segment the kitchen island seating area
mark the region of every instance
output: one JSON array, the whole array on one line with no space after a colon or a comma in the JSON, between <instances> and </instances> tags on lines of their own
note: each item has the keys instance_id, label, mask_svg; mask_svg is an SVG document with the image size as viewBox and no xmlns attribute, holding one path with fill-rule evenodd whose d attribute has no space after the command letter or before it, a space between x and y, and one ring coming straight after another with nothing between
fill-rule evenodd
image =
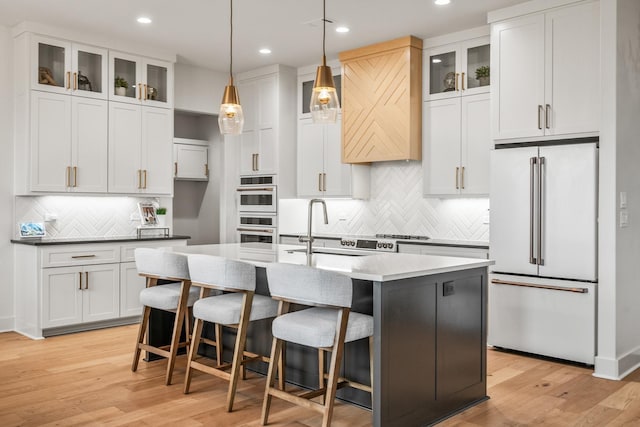
<instances>
[{"instance_id":1,"label":"kitchen island seating area","mask_svg":"<svg viewBox=\"0 0 640 427\"><path fill-rule=\"evenodd\" d=\"M352 279L342 274L301 265L272 263L266 267L267 278L271 297L279 301L278 314L272 325L273 341L262 413L262 424L267 425L272 397L276 397L295 404L318 411L323 415L322 426L330 426L345 342L355 341L373 336L374 323L372 316L349 311L352 304ZM311 391L295 394L274 387L275 375L277 366L282 376L282 350L284 342L290 342L318 349L319 389ZM331 360L326 385L324 372L325 368L323 355L325 350L331 351ZM291 304L299 304L313 307L290 312ZM323 396L322 404L308 399L318 396Z\"/></svg>"},{"instance_id":2,"label":"kitchen island seating area","mask_svg":"<svg viewBox=\"0 0 640 427\"><path fill-rule=\"evenodd\" d=\"M140 325L131 369L134 373L137 369L142 350L167 358L166 385L171 385L173 372L179 347L189 347L189 340L190 310L199 295L197 289L192 289L187 261L187 256L150 248L136 248L135 253L135 260L138 273L146 279L146 288L140 292L140 302L143 306L143 313ZM152 308L175 313L171 342L169 346L156 347L144 342L147 331ZM183 324L185 328L185 342L180 342ZM160 284L159 281L168 281L168 284Z\"/></svg>"},{"instance_id":3,"label":"kitchen island seating area","mask_svg":"<svg viewBox=\"0 0 640 427\"><path fill-rule=\"evenodd\" d=\"M195 320L191 345L189 350L184 388L185 393L189 392L193 368L230 381L227 396L227 412L232 411L239 376L246 363L258 360L269 362L267 357L245 351L249 322L276 317L278 303L268 296L255 294L256 282L256 267L248 263L207 255L189 255L188 264L192 286L201 288L200 299L193 305L193 315ZM216 352L217 366L212 367L196 359L205 321L216 325ZM222 325L233 328L237 330L235 345L231 364L224 364L222 358ZM207 296L212 289L225 292L219 295Z\"/></svg>"}]
</instances>

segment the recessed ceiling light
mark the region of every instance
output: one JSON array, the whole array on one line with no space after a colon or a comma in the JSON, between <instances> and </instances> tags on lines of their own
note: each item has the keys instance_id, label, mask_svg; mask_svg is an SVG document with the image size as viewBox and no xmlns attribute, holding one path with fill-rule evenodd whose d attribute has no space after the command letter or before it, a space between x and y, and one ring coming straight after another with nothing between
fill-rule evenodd
<instances>
[{"instance_id":1,"label":"recessed ceiling light","mask_svg":"<svg viewBox=\"0 0 640 427\"><path fill-rule=\"evenodd\" d=\"M343 26L338 26L335 31L339 33L346 33L350 31L351 30L347 27Z\"/></svg>"},{"instance_id":2,"label":"recessed ceiling light","mask_svg":"<svg viewBox=\"0 0 640 427\"><path fill-rule=\"evenodd\" d=\"M450 0L436 0L433 2L437 5L446 5L450 3Z\"/></svg>"},{"instance_id":3,"label":"recessed ceiling light","mask_svg":"<svg viewBox=\"0 0 640 427\"><path fill-rule=\"evenodd\" d=\"M441 63L442 61L441 59L437 58L433 58L432 61L432 63Z\"/></svg>"},{"instance_id":4,"label":"recessed ceiling light","mask_svg":"<svg viewBox=\"0 0 640 427\"><path fill-rule=\"evenodd\" d=\"M266 55L271 53L272 51L270 49L266 48L263 48L259 50L259 53Z\"/></svg>"},{"instance_id":5,"label":"recessed ceiling light","mask_svg":"<svg viewBox=\"0 0 640 427\"><path fill-rule=\"evenodd\" d=\"M138 19L137 17L137 22L144 24L149 24L153 21L149 18L147 17L139 17Z\"/></svg>"}]
</instances>

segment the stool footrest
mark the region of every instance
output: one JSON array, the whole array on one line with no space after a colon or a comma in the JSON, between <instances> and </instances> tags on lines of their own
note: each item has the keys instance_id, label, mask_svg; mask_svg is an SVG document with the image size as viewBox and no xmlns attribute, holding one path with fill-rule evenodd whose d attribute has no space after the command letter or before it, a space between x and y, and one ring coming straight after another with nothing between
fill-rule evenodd
<instances>
[{"instance_id":1,"label":"stool footrest","mask_svg":"<svg viewBox=\"0 0 640 427\"><path fill-rule=\"evenodd\" d=\"M290 392L282 391L276 388L270 387L268 393L271 395L294 404L310 409L314 410L320 413L324 413L326 409L324 405L318 403L310 400L306 398L291 394ZM303 394L310 393L308 392Z\"/></svg>"},{"instance_id":2,"label":"stool footrest","mask_svg":"<svg viewBox=\"0 0 640 427\"><path fill-rule=\"evenodd\" d=\"M367 392L372 393L372 387L368 385L347 379L343 377L339 377L337 381L337 388L349 387L361 390ZM327 379L330 377L325 373L323 378Z\"/></svg>"}]
</instances>

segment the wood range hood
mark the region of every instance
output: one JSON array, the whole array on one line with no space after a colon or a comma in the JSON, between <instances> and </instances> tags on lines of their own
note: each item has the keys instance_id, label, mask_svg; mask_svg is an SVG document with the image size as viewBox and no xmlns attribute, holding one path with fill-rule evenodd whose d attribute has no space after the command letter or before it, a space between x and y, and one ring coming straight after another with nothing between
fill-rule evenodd
<instances>
[{"instance_id":1,"label":"wood range hood","mask_svg":"<svg viewBox=\"0 0 640 427\"><path fill-rule=\"evenodd\" d=\"M400 160L421 160L422 116L422 40L411 35L401 38L339 53L339 58L343 66L342 87L342 162L347 163L363 163Z\"/></svg>"}]
</instances>

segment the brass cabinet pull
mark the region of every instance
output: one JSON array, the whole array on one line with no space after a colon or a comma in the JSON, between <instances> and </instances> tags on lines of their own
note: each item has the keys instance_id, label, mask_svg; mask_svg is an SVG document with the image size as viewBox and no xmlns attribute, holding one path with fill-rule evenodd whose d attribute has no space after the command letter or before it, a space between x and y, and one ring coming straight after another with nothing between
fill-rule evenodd
<instances>
[{"instance_id":1,"label":"brass cabinet pull","mask_svg":"<svg viewBox=\"0 0 640 427\"><path fill-rule=\"evenodd\" d=\"M66 72L66 89L70 89L70 85L71 85L70 81L71 77L71 72L67 71L69 72Z\"/></svg>"},{"instance_id":2,"label":"brass cabinet pull","mask_svg":"<svg viewBox=\"0 0 640 427\"><path fill-rule=\"evenodd\" d=\"M538 129L541 130L543 129L542 124L543 105L538 105Z\"/></svg>"},{"instance_id":3,"label":"brass cabinet pull","mask_svg":"<svg viewBox=\"0 0 640 427\"><path fill-rule=\"evenodd\" d=\"M462 72L461 75L461 85L463 92L465 89L465 72Z\"/></svg>"},{"instance_id":4,"label":"brass cabinet pull","mask_svg":"<svg viewBox=\"0 0 640 427\"><path fill-rule=\"evenodd\" d=\"M147 101L148 99L148 85L146 84L144 84L144 99L142 100Z\"/></svg>"},{"instance_id":5,"label":"brass cabinet pull","mask_svg":"<svg viewBox=\"0 0 640 427\"><path fill-rule=\"evenodd\" d=\"M208 163L205 163L204 168L205 166L205 176L208 177L209 177L209 172Z\"/></svg>"},{"instance_id":6,"label":"brass cabinet pull","mask_svg":"<svg viewBox=\"0 0 640 427\"><path fill-rule=\"evenodd\" d=\"M74 180L73 187L77 187L77 167L75 166L74 165L73 170Z\"/></svg>"},{"instance_id":7,"label":"brass cabinet pull","mask_svg":"<svg viewBox=\"0 0 640 427\"><path fill-rule=\"evenodd\" d=\"M79 276L79 290L82 290L82 272L78 272Z\"/></svg>"},{"instance_id":8,"label":"brass cabinet pull","mask_svg":"<svg viewBox=\"0 0 640 427\"><path fill-rule=\"evenodd\" d=\"M323 175L323 191L327 192L326 183L326 173L321 174Z\"/></svg>"},{"instance_id":9,"label":"brass cabinet pull","mask_svg":"<svg viewBox=\"0 0 640 427\"><path fill-rule=\"evenodd\" d=\"M464 178L465 167L461 167L461 189L465 189Z\"/></svg>"},{"instance_id":10,"label":"brass cabinet pull","mask_svg":"<svg viewBox=\"0 0 640 427\"><path fill-rule=\"evenodd\" d=\"M555 286L551 285L537 284L522 282L509 281L498 279L492 279L490 283L497 285L507 285L523 287L542 289L562 291L577 293L588 293L588 288L571 288Z\"/></svg>"},{"instance_id":11,"label":"brass cabinet pull","mask_svg":"<svg viewBox=\"0 0 640 427\"><path fill-rule=\"evenodd\" d=\"M174 162L174 176L177 176L178 174L178 162Z\"/></svg>"},{"instance_id":12,"label":"brass cabinet pull","mask_svg":"<svg viewBox=\"0 0 640 427\"><path fill-rule=\"evenodd\" d=\"M147 189L147 170L145 170L147 169L143 170L144 180L144 184L143 189Z\"/></svg>"},{"instance_id":13,"label":"brass cabinet pull","mask_svg":"<svg viewBox=\"0 0 640 427\"><path fill-rule=\"evenodd\" d=\"M88 290L89 288L89 279L88 272L85 272L85 290Z\"/></svg>"},{"instance_id":14,"label":"brass cabinet pull","mask_svg":"<svg viewBox=\"0 0 640 427\"><path fill-rule=\"evenodd\" d=\"M551 106L548 104L546 104L545 113L545 125L546 129L550 129L550 112Z\"/></svg>"},{"instance_id":15,"label":"brass cabinet pull","mask_svg":"<svg viewBox=\"0 0 640 427\"><path fill-rule=\"evenodd\" d=\"M75 71L73 74L73 90L76 91L77 89L77 74Z\"/></svg>"},{"instance_id":16,"label":"brass cabinet pull","mask_svg":"<svg viewBox=\"0 0 640 427\"><path fill-rule=\"evenodd\" d=\"M71 167L69 166L66 167L66 172L65 185L66 187L70 187L70 181Z\"/></svg>"},{"instance_id":17,"label":"brass cabinet pull","mask_svg":"<svg viewBox=\"0 0 640 427\"><path fill-rule=\"evenodd\" d=\"M139 168L137 171L138 181L138 187L136 188L141 189L142 187L142 181L141 176L142 172Z\"/></svg>"},{"instance_id":18,"label":"brass cabinet pull","mask_svg":"<svg viewBox=\"0 0 640 427\"><path fill-rule=\"evenodd\" d=\"M459 167L456 167L455 174L455 181L456 189L459 189Z\"/></svg>"},{"instance_id":19,"label":"brass cabinet pull","mask_svg":"<svg viewBox=\"0 0 640 427\"><path fill-rule=\"evenodd\" d=\"M255 154L256 162L255 161L256 165L255 171L259 171L259 153L257 153Z\"/></svg>"},{"instance_id":20,"label":"brass cabinet pull","mask_svg":"<svg viewBox=\"0 0 640 427\"><path fill-rule=\"evenodd\" d=\"M322 174L320 173L318 173L318 189L321 193L322 189Z\"/></svg>"},{"instance_id":21,"label":"brass cabinet pull","mask_svg":"<svg viewBox=\"0 0 640 427\"><path fill-rule=\"evenodd\" d=\"M78 255L70 257L73 259L78 259L93 258L97 256L95 254L91 254L89 255Z\"/></svg>"},{"instance_id":22,"label":"brass cabinet pull","mask_svg":"<svg viewBox=\"0 0 640 427\"><path fill-rule=\"evenodd\" d=\"M142 84L138 83L138 99L141 100L142 100Z\"/></svg>"},{"instance_id":23,"label":"brass cabinet pull","mask_svg":"<svg viewBox=\"0 0 640 427\"><path fill-rule=\"evenodd\" d=\"M457 91L459 90L459 86L458 81L459 73L455 73L455 82L454 87L456 92Z\"/></svg>"}]
</instances>

